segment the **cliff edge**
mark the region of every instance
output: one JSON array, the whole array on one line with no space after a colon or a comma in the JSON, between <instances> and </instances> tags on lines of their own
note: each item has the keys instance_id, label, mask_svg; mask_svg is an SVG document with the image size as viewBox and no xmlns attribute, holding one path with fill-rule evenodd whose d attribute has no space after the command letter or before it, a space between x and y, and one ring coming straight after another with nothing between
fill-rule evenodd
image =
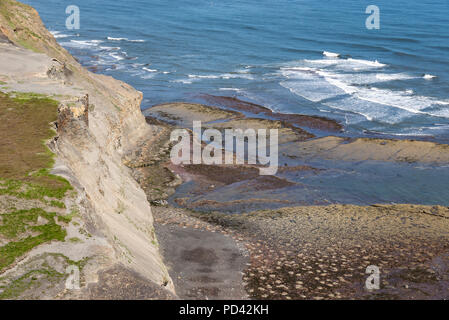
<instances>
[{"instance_id":1,"label":"cliff edge","mask_svg":"<svg viewBox=\"0 0 449 320\"><path fill-rule=\"evenodd\" d=\"M72 190L58 195L58 199L48 195L28 198L20 191L1 187L0 200L0 212L3 222L12 217L13 209L31 210L35 207L56 213L55 224L64 230L65 236L45 242L14 258L12 263L0 270L0 283L11 292L28 274L49 274L42 271L42 265L50 263L60 276L54 281L46 281L46 286L53 286L45 298L171 298L175 296L173 283L161 258L154 229L151 209L144 192L131 176L130 171L123 163L123 159L139 148L143 141L155 134L154 129L146 123L140 109L142 94L128 85L113 78L88 72L63 48L56 41L43 24L37 12L31 7L12 0L1 0L0 5L0 90L9 105L22 106L24 102L32 108L38 102L46 107L53 100L56 107L47 111L55 113L52 133L45 145L54 153L48 175L60 177L69 182ZM25 226L23 235L3 233L0 225L0 247L33 235L31 231L43 218L43 214ZM81 267L80 289L72 290L65 285L70 277L63 269L72 265ZM6 186L11 181L21 181L28 189L29 177L35 174L31 166L24 178L0 176L0 182ZM39 288L28 283L27 290L6 297L34 297L27 292L35 292ZM5 172L11 171L20 160L17 154L12 160ZM10 111L15 111L14 107L7 107L1 121L6 121ZM0 297L8 290L0 288ZM31 117L28 127L34 124ZM11 144L18 142L11 138Z\"/></svg>"}]
</instances>

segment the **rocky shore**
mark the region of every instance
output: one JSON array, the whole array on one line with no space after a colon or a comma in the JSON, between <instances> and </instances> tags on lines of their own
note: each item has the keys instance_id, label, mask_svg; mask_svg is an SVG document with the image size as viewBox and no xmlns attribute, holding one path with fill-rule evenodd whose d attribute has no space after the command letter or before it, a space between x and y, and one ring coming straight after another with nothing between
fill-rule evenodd
<instances>
[{"instance_id":1,"label":"rocky shore","mask_svg":"<svg viewBox=\"0 0 449 320\"><path fill-rule=\"evenodd\" d=\"M449 163L449 146L436 143L410 140L352 139L343 136L344 126L336 121L316 116L278 113L259 105L231 97L202 95L207 104L165 103L140 112L142 94L123 82L87 71L63 48L45 28L35 10L16 1L2 0L0 6L0 112L6 135L0 149L0 299L370 299L449 299L449 210L446 206L406 204L341 205L321 191L332 185L326 179L348 167L368 165L385 166L408 164L445 166ZM170 162L170 134L174 128L191 129L192 120L202 121L204 128L274 128L279 130L280 168L275 176L260 176L258 165L175 165ZM380 269L380 289L366 290L367 267L373 265ZM363 188L364 181L352 185L350 180L343 190L350 194ZM79 283L67 282L74 277L73 270L79 270ZM390 181L380 179L381 186L387 188Z\"/></svg>"},{"instance_id":2,"label":"rocky shore","mask_svg":"<svg viewBox=\"0 0 449 320\"><path fill-rule=\"evenodd\" d=\"M256 167L248 165L237 166L173 165L168 158L169 146L166 139L164 153L157 155L157 162L146 157L143 151L139 163L151 163L140 168L140 182L153 202L159 206L154 209L156 229L165 261L171 261L169 269L182 298L242 298L238 282L233 283L234 294L220 290L223 284L222 271L212 263L202 281L186 276L185 271L199 266L197 261L178 261L168 247L182 246L185 237L179 237L177 244L175 234L201 231L192 246L218 256L221 244L204 248L208 243L206 234L219 233L227 240L232 237L236 255L240 247L240 258L248 257L245 265L240 269L243 273L242 282L248 298L259 299L440 299L448 297L449 212L447 206L385 205L358 206L350 205L294 206L286 201L264 197L275 190L288 188L293 183L278 176L260 177ZM192 120L202 120L204 127L219 128L271 126L281 129L280 142L292 158L295 151L301 156L323 157L328 152L338 159L339 143L344 150L341 154L352 159L400 162L404 161L447 162L447 146L428 142L360 139L353 141L331 136L315 138L303 129L278 120L254 118L255 114L248 114L248 109L229 108L229 102L247 106L233 99L227 99L223 107L179 103L159 105L146 110L147 121L168 131L176 127L187 127ZM247 198L231 201L201 200L205 195L229 193L228 185L236 194L253 190L260 198ZM367 278L366 267L374 265L380 268L381 285L379 290L367 290L364 285ZM280 174L294 172L307 175L318 174L322 169L304 165L292 166L287 165L278 169ZM166 191L161 199L154 198L152 179L155 172L160 172L167 169L165 178L167 189L163 184L156 187ZM190 190L187 198L175 198L173 186L181 185ZM277 201L279 209L252 211L251 204L268 207ZM302 153L290 145L292 141L299 145L304 144L309 153ZM331 148L321 141L335 141ZM231 207L234 214L225 213ZM251 103L252 112L258 108Z\"/></svg>"}]
</instances>

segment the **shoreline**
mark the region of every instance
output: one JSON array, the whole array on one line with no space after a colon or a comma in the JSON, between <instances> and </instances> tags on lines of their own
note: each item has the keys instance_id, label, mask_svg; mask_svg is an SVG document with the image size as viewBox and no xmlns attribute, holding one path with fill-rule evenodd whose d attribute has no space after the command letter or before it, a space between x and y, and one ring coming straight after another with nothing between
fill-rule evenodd
<instances>
[{"instance_id":1,"label":"shoreline","mask_svg":"<svg viewBox=\"0 0 449 320\"><path fill-rule=\"evenodd\" d=\"M246 100L244 97L215 95L202 93L194 96L196 102L192 102L188 99L170 102L164 102L145 107L142 111L145 115L146 111L156 106L178 103L181 104L203 104L213 108L221 108L226 110L239 112L244 115L250 115L269 120L278 120L287 122L295 126L308 130L310 133L315 134L320 138L332 133L336 136L348 139L377 139L384 140L415 141L430 142L443 145L449 145L449 141L446 137L440 138L430 135L421 135L391 134L382 132L378 132L367 129L359 132L351 132L351 136L346 134L348 132L341 120L326 117L326 115L307 115L299 113L286 113L273 110L268 107Z\"/></svg>"},{"instance_id":2,"label":"shoreline","mask_svg":"<svg viewBox=\"0 0 449 320\"><path fill-rule=\"evenodd\" d=\"M203 202L212 206L203 211L189 205L189 199L178 199L176 207L166 201L186 182L196 181L198 187L193 191L192 196L228 185L248 179L255 179L252 187L262 191L265 184L252 171L251 166L210 166L192 165L176 166L169 164L167 144L162 153L166 156L156 155L157 161L150 160L151 165L135 169L139 171L157 172L162 168L172 172L166 176L168 188L164 189L163 184L156 187L167 191L165 199L155 199L150 185L141 184L155 207L156 228L162 249L177 244L165 240L163 234L171 227L185 232L220 233L226 238L231 236L237 248L243 246L249 260L242 270L244 274L241 284L251 299L437 299L449 297L446 272L449 268L449 246L447 234L449 217L449 208L442 206L376 204L365 206L331 204L318 206L309 205L285 207L285 202L278 209L254 211L236 202L239 213L231 214L220 212L221 203ZM206 113L201 111L209 106L181 103L156 105L152 112L146 110L147 122L167 128L181 127L192 118L205 113L210 126L226 124L222 114L228 109L216 110L216 105ZM196 298L221 298L223 293L211 279L222 274L220 270L212 267L207 282L175 281L182 298L190 298L188 288L196 288ZM381 290L368 292L364 288L365 268L372 264L379 265L382 271ZM280 171L314 174L324 169L309 166L281 167ZM266 188L282 188L286 186L270 180L266 182ZM174 261L173 252L163 250L164 261ZM179 267L169 270L172 278L182 277ZM246 119L239 114L229 113L230 121ZM188 269L192 262L182 261L182 265ZM308 144L321 138L315 138L304 141ZM199 238L197 245L202 247L204 242ZM247 199L261 203L263 199ZM225 296L240 299L241 295ZM186 106L185 115L180 111ZM210 250L219 250L213 245ZM215 289L204 291L204 287ZM221 119L215 119L211 112ZM139 163L147 163L141 159Z\"/></svg>"},{"instance_id":3,"label":"shoreline","mask_svg":"<svg viewBox=\"0 0 449 320\"><path fill-rule=\"evenodd\" d=\"M332 136L343 128L334 121L320 117L279 114L261 106L227 97L208 97L229 106L232 110L197 104L177 103L159 105L145 111L146 120L140 109L143 95L127 84L106 76L89 73L66 51L44 27L36 11L13 0L3 0L8 10L0 12L0 54L2 99L8 102L2 111L8 118L23 105L34 106L43 98L47 108L49 96L55 100L47 114L55 117L45 122L40 130L56 132L44 151L38 150L31 155L55 157L48 172L68 180L73 192L60 191L53 197L44 196L25 185L10 185L1 177L0 211L2 227L11 228L0 235L1 250L25 239L46 235L45 241L26 252L14 252L12 264L2 272L0 294L8 298L51 299L382 299L449 299L449 207L441 206L375 204L367 206L332 204L327 195L340 196L331 189L328 194L319 193L332 185L363 194L364 180L355 179L370 168L372 176L391 172L401 175L398 180L380 175L380 187L386 188L408 177L417 165L428 163L436 167L449 162L448 146L419 141L350 139ZM171 129L187 126L192 119L201 120L210 128L269 127L281 131L281 167L277 176L260 177L257 165L210 166L196 165L174 166L169 163ZM381 268L381 288L377 291L365 291L366 268L374 264ZM74 291L65 285L69 275L64 272L69 265L79 267L81 290ZM41 164L23 171L27 178L47 178L45 168ZM430 178L448 181L440 171ZM9 217L22 219L20 229ZM24 218L20 208L35 214ZM19 169L17 163L11 161L10 168ZM38 125L32 123L26 129L36 129ZM443 195L444 189L432 188ZM7 148L1 151L11 157Z\"/></svg>"},{"instance_id":4,"label":"shoreline","mask_svg":"<svg viewBox=\"0 0 449 320\"><path fill-rule=\"evenodd\" d=\"M171 170L191 184L189 188L181 186L178 190L178 200L170 198L171 203L179 202L192 209L203 206L206 211L214 210L214 199L217 206L228 207L232 211L239 211L238 206L232 210L233 205L253 198L255 202L265 199L269 202L290 203L289 206L340 203L367 205L374 203L419 203L445 205L449 202L440 202L444 197L445 193L438 194L439 186L444 186L444 178L448 172L444 168L449 162L449 146L432 142L409 140L356 138L351 139L335 136L332 131L317 137L304 127L296 127L284 121L256 118L257 114L250 114L238 109L239 104L232 108L186 103L166 103L143 111L149 123L165 126L167 131L177 128L191 129L192 121L201 121L203 128L213 128L222 131L226 128L279 128L279 172L273 177L260 177L253 172L258 166L228 166L212 165L208 166L194 165L170 166ZM421 184L431 183L426 189L427 195L408 200L419 185L408 178L418 173L422 175ZM385 174L393 177L389 186L394 192L389 195L387 191L381 191L386 185L376 177L380 174ZM266 209L262 206L243 207L242 211ZM320 185L320 181L326 181L335 186L331 189ZM350 183L360 184L360 190L356 190ZM338 189L339 185L345 189L344 194ZM351 197L351 189L356 193Z\"/></svg>"}]
</instances>

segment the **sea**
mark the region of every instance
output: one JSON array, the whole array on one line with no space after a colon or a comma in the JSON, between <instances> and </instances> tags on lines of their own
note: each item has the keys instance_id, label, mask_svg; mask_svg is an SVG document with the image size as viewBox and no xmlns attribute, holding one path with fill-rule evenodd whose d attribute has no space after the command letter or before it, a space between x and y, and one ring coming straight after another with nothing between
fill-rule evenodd
<instances>
[{"instance_id":1,"label":"sea","mask_svg":"<svg viewBox=\"0 0 449 320\"><path fill-rule=\"evenodd\" d=\"M343 123L345 130L341 135L352 137L375 137L428 140L449 144L449 0L320 0L171 0L129 0L125 1L103 0L22 0L37 9L46 26L53 34L57 41L91 71L109 75L128 83L144 93L142 110L161 103L177 101L201 102L205 94L232 97L262 105L278 112L323 116ZM333 203L412 203L449 205L449 167L412 163L326 163L308 163L326 169L325 174L286 178L299 183L295 187L270 193L273 198L288 200L294 204ZM72 5L79 7L80 29L67 29L66 20L70 15L65 10ZM209 196L223 201L236 200L257 196L242 193L229 198L222 194ZM191 185L185 184L178 189L176 196L189 194Z\"/></svg>"},{"instance_id":2,"label":"sea","mask_svg":"<svg viewBox=\"0 0 449 320\"><path fill-rule=\"evenodd\" d=\"M24 0L38 10L46 26L54 35L60 44L71 52L81 63L92 71L113 76L130 84L144 93L143 109L159 103L174 101L199 101L201 94L231 96L259 104L280 112L325 116L343 122L348 136L371 136L376 135L400 138L415 138L449 143L449 0L359 0L320 0L217 0L129 0L125 1L103 0ZM71 5L79 7L80 29L68 30L66 8ZM366 23L373 13L366 9L373 4L378 8L378 29L368 29Z\"/></svg>"}]
</instances>

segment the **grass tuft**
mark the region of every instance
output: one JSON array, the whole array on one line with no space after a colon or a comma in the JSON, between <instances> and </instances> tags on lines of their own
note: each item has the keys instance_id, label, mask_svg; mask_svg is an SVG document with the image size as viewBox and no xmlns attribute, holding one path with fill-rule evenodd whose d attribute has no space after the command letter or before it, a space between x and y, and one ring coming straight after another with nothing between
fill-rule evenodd
<instances>
[{"instance_id":1,"label":"grass tuft","mask_svg":"<svg viewBox=\"0 0 449 320\"><path fill-rule=\"evenodd\" d=\"M53 240L64 241L67 234L65 230L59 225L55 221L56 214L47 212L39 208L35 208L28 210L21 210L5 214L1 214L0 217L2 222L0 226L0 234L7 238L9 242L0 248L0 271L15 262L17 258L21 257L35 247L43 243L49 242ZM39 224L39 217L45 223Z\"/></svg>"}]
</instances>

